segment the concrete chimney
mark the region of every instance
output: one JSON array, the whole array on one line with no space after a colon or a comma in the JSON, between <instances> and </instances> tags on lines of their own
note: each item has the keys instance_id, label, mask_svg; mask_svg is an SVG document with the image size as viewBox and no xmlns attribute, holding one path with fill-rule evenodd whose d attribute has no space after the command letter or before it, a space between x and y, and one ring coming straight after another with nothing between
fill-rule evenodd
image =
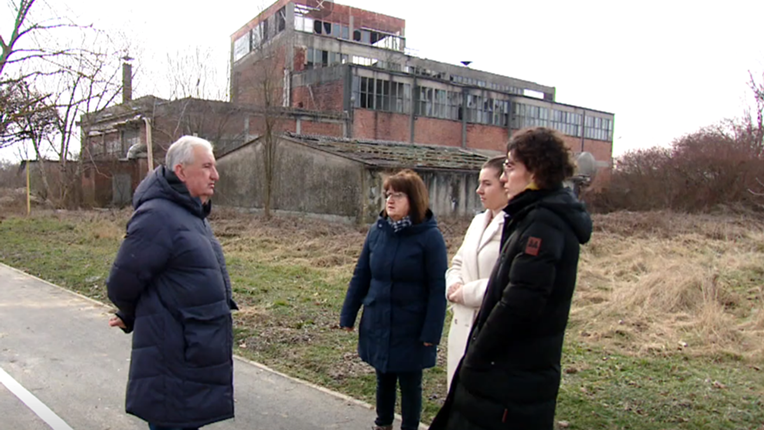
<instances>
[{"instance_id":1,"label":"concrete chimney","mask_svg":"<svg viewBox=\"0 0 765 430\"><path fill-rule=\"evenodd\" d=\"M122 80L123 84L122 93L122 100L124 104L132 100L132 65L128 62L133 59L127 56L122 59L126 61L124 61L122 67Z\"/></svg>"}]
</instances>

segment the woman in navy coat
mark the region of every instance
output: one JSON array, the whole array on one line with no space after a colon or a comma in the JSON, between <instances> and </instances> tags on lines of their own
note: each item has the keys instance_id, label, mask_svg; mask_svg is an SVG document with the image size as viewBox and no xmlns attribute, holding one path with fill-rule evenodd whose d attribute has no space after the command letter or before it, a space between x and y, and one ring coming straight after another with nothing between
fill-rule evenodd
<instances>
[{"instance_id":1,"label":"woman in navy coat","mask_svg":"<svg viewBox=\"0 0 765 430\"><path fill-rule=\"evenodd\" d=\"M386 179L384 186L386 206L376 223L371 226L348 289L341 315L340 327L352 331L360 306L364 306L359 328L358 351L361 359L375 368L377 379L375 430L392 430L397 381L401 390L402 430L418 429L422 400L422 370L436 364L436 347L441 339L446 307L444 274L447 268L446 246L433 214L428 208L428 192L421 178L412 170L404 170Z\"/></svg>"}]
</instances>

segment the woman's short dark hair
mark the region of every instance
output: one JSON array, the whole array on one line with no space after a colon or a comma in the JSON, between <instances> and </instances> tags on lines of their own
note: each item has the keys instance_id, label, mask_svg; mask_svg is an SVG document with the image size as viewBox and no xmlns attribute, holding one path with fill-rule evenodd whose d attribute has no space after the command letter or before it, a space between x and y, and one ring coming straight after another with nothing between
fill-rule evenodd
<instances>
[{"instance_id":1,"label":"woman's short dark hair","mask_svg":"<svg viewBox=\"0 0 765 430\"><path fill-rule=\"evenodd\" d=\"M557 187L566 179L574 175L575 169L570 150L566 145L561 134L554 130L544 127L520 129L512 136L507 145L507 152L511 154L514 160L521 162L534 177L534 182L540 189L549 189Z\"/></svg>"},{"instance_id":2,"label":"woman's short dark hair","mask_svg":"<svg viewBox=\"0 0 765 430\"><path fill-rule=\"evenodd\" d=\"M506 158L505 154L493 157L488 160L482 165L482 169L495 169L497 178L499 178L503 172L503 164Z\"/></svg>"},{"instance_id":3,"label":"woman's short dark hair","mask_svg":"<svg viewBox=\"0 0 765 430\"><path fill-rule=\"evenodd\" d=\"M421 177L415 171L408 169L404 169L391 176L386 178L383 185L383 189L386 193L390 190L406 194L409 201L409 216L413 224L421 223L425 218L429 205L428 191ZM387 218L387 208L383 213Z\"/></svg>"}]
</instances>

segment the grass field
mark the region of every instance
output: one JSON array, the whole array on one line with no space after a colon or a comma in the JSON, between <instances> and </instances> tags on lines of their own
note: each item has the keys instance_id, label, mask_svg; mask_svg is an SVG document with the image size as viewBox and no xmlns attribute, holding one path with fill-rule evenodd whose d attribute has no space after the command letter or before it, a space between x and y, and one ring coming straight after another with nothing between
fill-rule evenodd
<instances>
[{"instance_id":1,"label":"grass field","mask_svg":"<svg viewBox=\"0 0 765 430\"><path fill-rule=\"evenodd\" d=\"M594 240L582 250L579 279L564 351L563 374L557 418L561 427L576 429L762 429L763 419L763 221L735 215L686 215L658 212L645 214L623 213L596 216ZM235 313L236 353L291 375L372 403L375 387L373 370L356 358L356 336L337 329L340 308L366 228L291 217L267 219L220 209L211 220L225 251L235 295L242 311ZM106 301L104 282L122 236L129 212L44 212L28 218L6 215L0 222L0 261L96 299ZM438 366L425 372L423 421L431 420L446 395L443 344ZM466 221L441 224L451 253L460 245Z\"/></svg>"}]
</instances>

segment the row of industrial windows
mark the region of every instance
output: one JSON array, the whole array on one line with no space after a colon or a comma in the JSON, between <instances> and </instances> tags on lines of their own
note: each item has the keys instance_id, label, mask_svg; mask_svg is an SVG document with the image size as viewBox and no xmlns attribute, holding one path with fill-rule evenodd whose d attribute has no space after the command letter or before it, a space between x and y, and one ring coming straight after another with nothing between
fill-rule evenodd
<instances>
[{"instance_id":1,"label":"row of industrial windows","mask_svg":"<svg viewBox=\"0 0 765 430\"><path fill-rule=\"evenodd\" d=\"M350 40L386 49L400 51L404 51L404 39L395 35L368 29L354 29L351 35L349 26L341 24L319 20L300 15L296 13L294 21L295 29L298 31Z\"/></svg>"},{"instance_id":2,"label":"row of industrial windows","mask_svg":"<svg viewBox=\"0 0 765 430\"><path fill-rule=\"evenodd\" d=\"M538 127L549 127L571 136L582 137L582 114L519 103L514 103L514 119L513 128ZM613 132L613 119L590 116L584 116L584 137L590 139L611 141Z\"/></svg>"},{"instance_id":3,"label":"row of industrial windows","mask_svg":"<svg viewBox=\"0 0 765 430\"><path fill-rule=\"evenodd\" d=\"M283 7L273 15L261 22L247 33L234 41L233 53L234 61L238 61L250 52L257 49L266 42L281 32L285 30L286 26L286 9Z\"/></svg>"},{"instance_id":4,"label":"row of industrial windows","mask_svg":"<svg viewBox=\"0 0 765 430\"><path fill-rule=\"evenodd\" d=\"M312 69L350 63L360 65L380 68L390 70L401 70L400 64L385 62L375 59L361 56L344 54L337 52L307 48L306 51L306 58L305 63L306 69Z\"/></svg>"},{"instance_id":5,"label":"row of industrial windows","mask_svg":"<svg viewBox=\"0 0 765 430\"><path fill-rule=\"evenodd\" d=\"M353 80L354 107L400 113L410 113L410 108L412 96L411 85L387 80L356 76ZM414 93L414 107L415 115L454 120L462 120L463 110L463 93L421 86L416 86ZM473 123L507 126L510 101L494 99L468 94L467 99L466 120Z\"/></svg>"},{"instance_id":6,"label":"row of industrial windows","mask_svg":"<svg viewBox=\"0 0 765 430\"><path fill-rule=\"evenodd\" d=\"M478 79L465 77L457 75L451 75L450 78L451 81L464 84L476 86L493 90L498 91L506 92L507 93L523 95L524 91L523 88L520 88L508 85L504 85L488 82Z\"/></svg>"},{"instance_id":7,"label":"row of industrial windows","mask_svg":"<svg viewBox=\"0 0 765 430\"><path fill-rule=\"evenodd\" d=\"M409 66L403 66L399 63L382 61L377 59L360 56L350 56L347 54L323 50L315 50L312 48L307 48L306 55L306 68L309 69L349 63L377 68L385 70L410 72L416 74L443 79L446 73L437 73L425 69ZM456 75L451 75L450 80L454 82L481 87L501 92L513 94L524 95L525 91L523 88L486 82L472 78L467 78Z\"/></svg>"},{"instance_id":8,"label":"row of industrial windows","mask_svg":"<svg viewBox=\"0 0 765 430\"><path fill-rule=\"evenodd\" d=\"M374 110L408 114L410 110L411 101L414 96L415 115L454 120L462 120L463 110L463 93L416 85L413 95L410 84L381 79L353 76L353 102L355 107ZM553 128L571 136L581 137L582 114L513 102L513 129L541 126ZM510 101L467 94L466 122L507 127L510 117ZM600 140L611 140L613 129L613 119L588 116L584 120L585 138Z\"/></svg>"}]
</instances>

